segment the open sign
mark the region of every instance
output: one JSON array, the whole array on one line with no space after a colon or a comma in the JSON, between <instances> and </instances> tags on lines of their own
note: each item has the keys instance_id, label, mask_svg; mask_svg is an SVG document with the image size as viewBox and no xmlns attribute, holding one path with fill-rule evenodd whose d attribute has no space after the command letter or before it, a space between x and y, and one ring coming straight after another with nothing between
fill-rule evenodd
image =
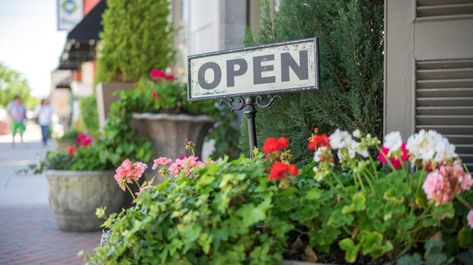
<instances>
[{"instance_id":1,"label":"open sign","mask_svg":"<svg viewBox=\"0 0 473 265\"><path fill-rule=\"evenodd\" d=\"M318 42L316 38L302 40L223 51L189 56L188 61L188 100L195 100L249 95L275 94L315 89L319 89L318 48Z\"/></svg>"}]
</instances>

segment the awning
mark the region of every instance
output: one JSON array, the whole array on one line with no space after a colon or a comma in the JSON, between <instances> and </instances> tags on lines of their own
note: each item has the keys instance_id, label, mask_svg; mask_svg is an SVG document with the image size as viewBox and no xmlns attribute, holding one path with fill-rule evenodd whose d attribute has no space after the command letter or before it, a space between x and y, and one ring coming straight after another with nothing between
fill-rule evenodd
<instances>
[{"instance_id":1,"label":"awning","mask_svg":"<svg viewBox=\"0 0 473 265\"><path fill-rule=\"evenodd\" d=\"M67 40L60 58L58 69L78 69L81 63L95 59L95 51L97 42L99 39L99 35L103 28L102 25L102 15L106 8L106 1L102 0L71 30L67 36Z\"/></svg>"}]
</instances>

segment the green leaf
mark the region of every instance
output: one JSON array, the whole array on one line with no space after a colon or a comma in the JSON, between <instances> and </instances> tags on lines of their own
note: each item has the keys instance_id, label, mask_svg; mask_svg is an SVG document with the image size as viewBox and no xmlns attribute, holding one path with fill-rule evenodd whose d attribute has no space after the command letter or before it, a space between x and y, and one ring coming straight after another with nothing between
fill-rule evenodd
<instances>
[{"instance_id":1,"label":"green leaf","mask_svg":"<svg viewBox=\"0 0 473 265\"><path fill-rule=\"evenodd\" d=\"M349 262L350 263L354 263L356 260L358 253L360 249L360 245L355 245L351 238L346 238L342 240L338 243L338 244L341 249L345 251L345 261Z\"/></svg>"},{"instance_id":2,"label":"green leaf","mask_svg":"<svg viewBox=\"0 0 473 265\"><path fill-rule=\"evenodd\" d=\"M331 215L328 221L328 224L336 228L352 224L352 223L354 219L353 215L349 214L345 214L340 210L335 210Z\"/></svg>"},{"instance_id":3,"label":"green leaf","mask_svg":"<svg viewBox=\"0 0 473 265\"><path fill-rule=\"evenodd\" d=\"M465 248L473 246L473 232L470 228L466 227L462 227L458 232L457 237L458 245L464 248Z\"/></svg>"},{"instance_id":4,"label":"green leaf","mask_svg":"<svg viewBox=\"0 0 473 265\"><path fill-rule=\"evenodd\" d=\"M355 193L352 197L352 203L349 205L342 208L342 213L344 214L361 211L366 209L366 204L365 206L366 198L364 194L365 193L359 192L357 193Z\"/></svg>"}]
</instances>

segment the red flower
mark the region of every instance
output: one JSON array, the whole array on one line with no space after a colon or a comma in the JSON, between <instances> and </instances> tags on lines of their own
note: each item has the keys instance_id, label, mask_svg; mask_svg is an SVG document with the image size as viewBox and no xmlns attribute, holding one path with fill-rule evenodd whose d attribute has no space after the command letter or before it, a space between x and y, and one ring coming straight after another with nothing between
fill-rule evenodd
<instances>
[{"instance_id":1,"label":"red flower","mask_svg":"<svg viewBox=\"0 0 473 265\"><path fill-rule=\"evenodd\" d=\"M76 141L79 145L83 147L87 147L92 141L92 138L90 137L86 134L79 134L76 139Z\"/></svg>"},{"instance_id":2,"label":"red flower","mask_svg":"<svg viewBox=\"0 0 473 265\"><path fill-rule=\"evenodd\" d=\"M156 100L158 97L158 93L156 91L152 91L151 93L151 97Z\"/></svg>"},{"instance_id":3,"label":"red flower","mask_svg":"<svg viewBox=\"0 0 473 265\"><path fill-rule=\"evenodd\" d=\"M175 80L175 77L173 75L169 75L162 71L157 69L152 69L149 74L151 79L155 80L159 80L162 79L170 81Z\"/></svg>"},{"instance_id":4,"label":"red flower","mask_svg":"<svg viewBox=\"0 0 473 265\"><path fill-rule=\"evenodd\" d=\"M286 138L282 137L280 138L267 138L264 143L262 150L265 154L273 153L274 152L278 152L278 151L287 149L289 145L289 140Z\"/></svg>"},{"instance_id":5,"label":"red flower","mask_svg":"<svg viewBox=\"0 0 473 265\"><path fill-rule=\"evenodd\" d=\"M291 164L285 164L287 163L276 161L272 166L270 170L270 174L268 177L269 180L279 180L283 178L287 173L293 176L297 176L298 172L298 168Z\"/></svg>"},{"instance_id":6,"label":"red flower","mask_svg":"<svg viewBox=\"0 0 473 265\"><path fill-rule=\"evenodd\" d=\"M65 149L68 153L68 155L72 157L73 156L77 153L77 151L75 147L71 145L69 145L65 147Z\"/></svg>"},{"instance_id":7,"label":"red flower","mask_svg":"<svg viewBox=\"0 0 473 265\"><path fill-rule=\"evenodd\" d=\"M319 128L315 128L314 130L314 134L308 139L308 149L312 151L313 151L318 148L323 147L331 148L330 147L330 141L329 137L325 134L317 135L318 129Z\"/></svg>"}]
</instances>

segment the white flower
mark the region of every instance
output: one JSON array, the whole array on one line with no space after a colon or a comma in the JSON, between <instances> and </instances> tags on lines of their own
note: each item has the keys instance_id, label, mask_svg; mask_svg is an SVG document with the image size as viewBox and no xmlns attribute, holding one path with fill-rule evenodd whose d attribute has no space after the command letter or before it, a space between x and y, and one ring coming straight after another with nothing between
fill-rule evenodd
<instances>
[{"instance_id":1,"label":"white flower","mask_svg":"<svg viewBox=\"0 0 473 265\"><path fill-rule=\"evenodd\" d=\"M323 159L321 159L323 155L328 149L327 147L321 147L317 149L314 155L314 159L312 159L316 162L319 162Z\"/></svg>"},{"instance_id":2,"label":"white flower","mask_svg":"<svg viewBox=\"0 0 473 265\"><path fill-rule=\"evenodd\" d=\"M430 161L441 162L447 159L452 159L457 157L457 154L455 152L455 146L450 144L448 140L440 134L435 131L431 130L428 131L422 130L416 134L411 136L408 140L406 147L413 155L414 160L419 159L426 161Z\"/></svg>"},{"instance_id":3,"label":"white flower","mask_svg":"<svg viewBox=\"0 0 473 265\"><path fill-rule=\"evenodd\" d=\"M359 129L356 129L356 130L352 132L353 137L357 138L358 139L362 137L361 133Z\"/></svg>"},{"instance_id":4,"label":"white flower","mask_svg":"<svg viewBox=\"0 0 473 265\"><path fill-rule=\"evenodd\" d=\"M413 158L416 159L427 160L431 160L435 153L435 143L436 133L433 131L428 131L422 130L418 133L413 135L408 139L406 147L413 154Z\"/></svg>"},{"instance_id":5,"label":"white flower","mask_svg":"<svg viewBox=\"0 0 473 265\"><path fill-rule=\"evenodd\" d=\"M342 131L338 129L336 131L329 136L331 147L334 149L338 149L348 147L350 146L353 140L351 135L350 133L346 131Z\"/></svg>"},{"instance_id":6,"label":"white flower","mask_svg":"<svg viewBox=\"0 0 473 265\"><path fill-rule=\"evenodd\" d=\"M435 146L435 151L436 153L433 159L434 159L435 162L441 162L448 159L452 159L457 157L457 155L455 152L455 146L449 143L448 139L442 137L439 141Z\"/></svg>"},{"instance_id":7,"label":"white flower","mask_svg":"<svg viewBox=\"0 0 473 265\"><path fill-rule=\"evenodd\" d=\"M390 132L384 137L384 141L383 146L389 148L390 152L394 152L400 149L402 145L402 140L400 132Z\"/></svg>"}]
</instances>

